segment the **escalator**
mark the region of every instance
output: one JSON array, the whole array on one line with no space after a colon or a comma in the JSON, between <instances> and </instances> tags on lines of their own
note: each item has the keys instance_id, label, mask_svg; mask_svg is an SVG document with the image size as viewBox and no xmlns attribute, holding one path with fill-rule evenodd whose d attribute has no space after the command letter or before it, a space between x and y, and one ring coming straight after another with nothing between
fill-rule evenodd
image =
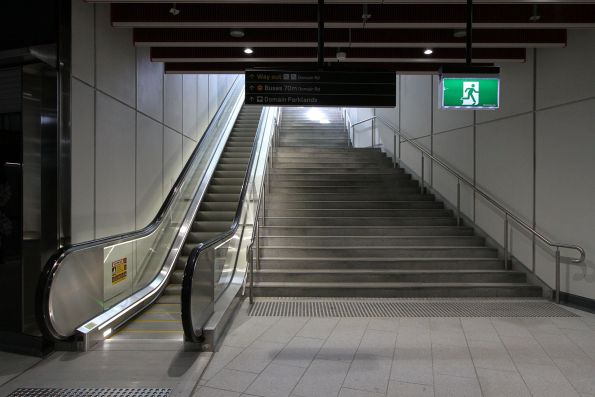
<instances>
[{"instance_id":1,"label":"escalator","mask_svg":"<svg viewBox=\"0 0 595 397\"><path fill-rule=\"evenodd\" d=\"M110 338L111 340L134 339L183 339L180 301L184 271L190 254L198 245L216 237L230 229L239 203L241 190L249 163L262 108L244 106L240 112L225 146L203 200L187 237L164 292L152 306L119 330ZM224 271L225 255L215 261L215 279L221 279ZM214 294L218 294L223 287L217 282Z\"/></svg>"},{"instance_id":2,"label":"escalator","mask_svg":"<svg viewBox=\"0 0 595 397\"><path fill-rule=\"evenodd\" d=\"M65 247L51 257L42 271L37 288L36 301L37 323L46 340L61 348L86 350L99 341L107 339L169 339L202 342L210 329L215 333L228 320L226 305L232 307L244 290L247 271L247 249L266 169L278 124L279 109L244 106L243 76L239 76L234 83L185 166L153 222L141 230Z\"/></svg>"}]
</instances>

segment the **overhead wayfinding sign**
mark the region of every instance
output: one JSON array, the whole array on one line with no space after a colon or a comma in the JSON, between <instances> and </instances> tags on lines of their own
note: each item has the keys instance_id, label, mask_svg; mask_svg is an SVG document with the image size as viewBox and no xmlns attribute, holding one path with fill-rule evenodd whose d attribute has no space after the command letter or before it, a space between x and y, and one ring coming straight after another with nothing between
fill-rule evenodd
<instances>
[{"instance_id":1,"label":"overhead wayfinding sign","mask_svg":"<svg viewBox=\"0 0 595 397\"><path fill-rule=\"evenodd\" d=\"M396 82L395 73L387 72L358 72L336 71L293 71L271 70L245 70L245 103L249 105L280 106L331 106L354 107L396 107Z\"/></svg>"},{"instance_id":2,"label":"overhead wayfinding sign","mask_svg":"<svg viewBox=\"0 0 595 397\"><path fill-rule=\"evenodd\" d=\"M451 78L445 77L441 79L440 87L441 95L441 108L468 109L477 110L486 109L495 109L499 108L500 81L499 78L472 77L464 78Z\"/></svg>"}]
</instances>

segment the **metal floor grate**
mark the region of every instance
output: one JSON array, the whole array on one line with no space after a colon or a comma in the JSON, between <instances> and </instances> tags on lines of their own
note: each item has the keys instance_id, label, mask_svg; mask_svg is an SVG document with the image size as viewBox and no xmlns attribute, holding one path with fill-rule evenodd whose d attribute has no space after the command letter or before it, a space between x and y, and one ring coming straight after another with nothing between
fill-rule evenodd
<instances>
[{"instance_id":1,"label":"metal floor grate","mask_svg":"<svg viewBox=\"0 0 595 397\"><path fill-rule=\"evenodd\" d=\"M172 390L168 388L19 388L12 392L8 397L168 397Z\"/></svg>"},{"instance_id":2,"label":"metal floor grate","mask_svg":"<svg viewBox=\"0 0 595 397\"><path fill-rule=\"evenodd\" d=\"M323 317L578 317L573 313L555 304L544 300L500 299L384 299L300 299L274 299L259 299L255 302L250 311L251 316Z\"/></svg>"}]
</instances>

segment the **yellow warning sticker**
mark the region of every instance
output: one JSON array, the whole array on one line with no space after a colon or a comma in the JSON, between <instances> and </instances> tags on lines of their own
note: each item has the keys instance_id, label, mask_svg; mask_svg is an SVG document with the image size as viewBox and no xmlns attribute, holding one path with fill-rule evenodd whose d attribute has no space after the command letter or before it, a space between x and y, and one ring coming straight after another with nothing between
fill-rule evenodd
<instances>
[{"instance_id":1,"label":"yellow warning sticker","mask_svg":"<svg viewBox=\"0 0 595 397\"><path fill-rule=\"evenodd\" d=\"M122 281L124 281L127 277L127 258L125 257L112 262L112 286Z\"/></svg>"}]
</instances>

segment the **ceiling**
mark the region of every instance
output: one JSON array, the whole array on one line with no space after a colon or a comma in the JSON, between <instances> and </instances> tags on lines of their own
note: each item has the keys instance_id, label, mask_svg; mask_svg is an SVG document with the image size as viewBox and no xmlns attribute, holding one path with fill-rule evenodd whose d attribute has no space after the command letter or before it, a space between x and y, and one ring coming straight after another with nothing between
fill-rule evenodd
<instances>
[{"instance_id":1,"label":"ceiling","mask_svg":"<svg viewBox=\"0 0 595 397\"><path fill-rule=\"evenodd\" d=\"M317 56L317 5L315 0L263 1L250 0L190 1L165 2L144 2L132 0L101 1L111 3L111 23L116 28L134 28L134 45L141 47L150 47L152 60L165 63L166 73L239 72L251 67L315 68ZM326 0L324 9L325 31L324 59L328 68L339 69L389 70L398 72L435 73L443 63L463 63L465 59L465 0L380 1ZM473 62L480 64L499 64L525 61L532 48L564 47L567 42L567 29L595 29L595 1L509 1L475 0L473 18ZM231 30L243 31L243 37L232 37ZM344 52L346 56L339 61L336 52ZM423 54L425 49L433 49L432 55ZM244 53L245 48L254 49L250 55Z\"/></svg>"}]
</instances>

